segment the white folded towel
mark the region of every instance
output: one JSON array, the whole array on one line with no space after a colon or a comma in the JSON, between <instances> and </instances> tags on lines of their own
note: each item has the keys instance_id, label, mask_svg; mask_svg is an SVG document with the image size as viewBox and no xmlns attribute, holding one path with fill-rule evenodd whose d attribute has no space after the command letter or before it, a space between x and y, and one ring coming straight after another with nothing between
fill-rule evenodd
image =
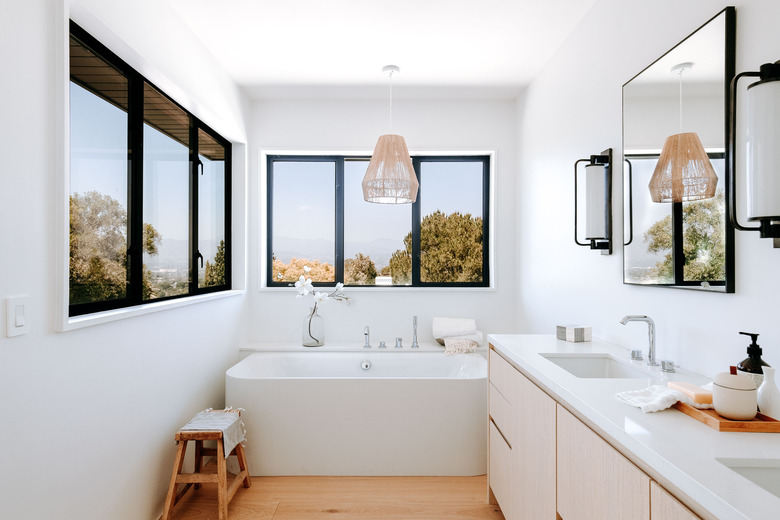
<instances>
[{"instance_id":1,"label":"white folded towel","mask_svg":"<svg viewBox=\"0 0 780 520\"><path fill-rule=\"evenodd\" d=\"M237 444L244 442L246 433L243 422L237 412L230 412L231 409L221 410L217 410L207 409L195 415L181 430L210 431L222 431L223 435L223 441L224 457L227 458Z\"/></svg>"},{"instance_id":2,"label":"white folded towel","mask_svg":"<svg viewBox=\"0 0 780 520\"><path fill-rule=\"evenodd\" d=\"M705 404L695 403L687 396L681 392L669 388L665 385L653 385L641 390L620 392L615 395L617 399L632 406L639 407L644 413L654 412L666 409L670 407L679 401L700 409L706 409L713 408L713 404Z\"/></svg>"},{"instance_id":3,"label":"white folded towel","mask_svg":"<svg viewBox=\"0 0 780 520\"><path fill-rule=\"evenodd\" d=\"M464 318L450 318L434 317L432 321L432 330L434 338L438 339L442 339L446 337L451 337L469 335L477 332L476 323L474 319Z\"/></svg>"}]
</instances>

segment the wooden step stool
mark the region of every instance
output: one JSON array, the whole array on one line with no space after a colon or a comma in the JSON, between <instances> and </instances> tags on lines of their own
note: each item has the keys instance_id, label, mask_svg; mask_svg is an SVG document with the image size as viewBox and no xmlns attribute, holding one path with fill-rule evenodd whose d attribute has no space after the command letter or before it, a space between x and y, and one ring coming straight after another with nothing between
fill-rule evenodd
<instances>
[{"instance_id":1,"label":"wooden step stool","mask_svg":"<svg viewBox=\"0 0 780 520\"><path fill-rule=\"evenodd\" d=\"M224 454L223 435L222 431L208 430L179 430L175 435L177 450L173 471L163 513L161 520L171 520L173 508L190 488L194 484L196 489L201 487L201 483L212 482L217 483L219 512L218 516L219 520L227 520L228 505L238 489L242 481L245 488L249 488L251 483L243 447L239 442L229 455L236 455L240 470L228 488L227 483L227 462ZM193 473L182 473L182 468L187 445L189 441L195 441L195 465ZM217 463L217 473L202 473L204 456L215 456ZM216 448L203 448L203 441L216 440L217 444ZM186 484L177 494L177 486L182 483ZM239 412L238 410L228 410L224 413Z\"/></svg>"}]
</instances>

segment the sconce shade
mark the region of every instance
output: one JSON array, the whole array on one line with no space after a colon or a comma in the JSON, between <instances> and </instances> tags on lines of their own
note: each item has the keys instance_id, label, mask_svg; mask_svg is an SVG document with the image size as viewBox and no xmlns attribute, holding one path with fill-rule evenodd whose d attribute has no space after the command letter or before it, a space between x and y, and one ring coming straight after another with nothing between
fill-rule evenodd
<instances>
[{"instance_id":1,"label":"sconce shade","mask_svg":"<svg viewBox=\"0 0 780 520\"><path fill-rule=\"evenodd\" d=\"M380 136L366 171L362 184L364 200L369 202L390 204L411 203L416 201L419 185L404 138L399 135L388 134Z\"/></svg>"},{"instance_id":2,"label":"sconce shade","mask_svg":"<svg viewBox=\"0 0 780 520\"><path fill-rule=\"evenodd\" d=\"M608 238L607 232L606 203L606 189L607 189L605 168L604 164L586 165L585 170L586 198L585 196L586 210L586 234L585 238L589 240L604 240Z\"/></svg>"},{"instance_id":3,"label":"sconce shade","mask_svg":"<svg viewBox=\"0 0 780 520\"><path fill-rule=\"evenodd\" d=\"M780 80L758 82L748 87L746 98L746 112L747 190L748 194L747 215L749 220L758 220L765 219L780 220L780 157Z\"/></svg>"},{"instance_id":4,"label":"sconce shade","mask_svg":"<svg viewBox=\"0 0 780 520\"><path fill-rule=\"evenodd\" d=\"M692 201L714 197L718 179L701 142L696 133L681 133L667 137L657 164L649 184L649 188L653 202L683 202Z\"/></svg>"}]
</instances>

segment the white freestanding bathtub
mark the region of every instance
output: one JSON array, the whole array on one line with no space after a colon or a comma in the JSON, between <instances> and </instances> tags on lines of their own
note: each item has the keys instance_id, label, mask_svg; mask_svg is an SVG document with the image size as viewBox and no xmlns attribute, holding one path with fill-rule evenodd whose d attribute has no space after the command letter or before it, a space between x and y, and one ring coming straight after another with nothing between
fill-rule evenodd
<instances>
[{"instance_id":1,"label":"white freestanding bathtub","mask_svg":"<svg viewBox=\"0 0 780 520\"><path fill-rule=\"evenodd\" d=\"M263 352L251 354L226 372L226 405L246 409L242 415L246 428L248 466L252 475L344 475L364 476L419 475L464 476L486 474L487 366L485 358L478 354L446 355L442 352L356 351L347 352Z\"/></svg>"}]
</instances>

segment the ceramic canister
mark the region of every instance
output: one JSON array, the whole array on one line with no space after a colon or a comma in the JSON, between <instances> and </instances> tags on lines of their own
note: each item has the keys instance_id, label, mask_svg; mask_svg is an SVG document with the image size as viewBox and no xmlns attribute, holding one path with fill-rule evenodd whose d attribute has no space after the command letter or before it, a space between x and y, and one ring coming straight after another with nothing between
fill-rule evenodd
<instances>
[{"instance_id":1,"label":"ceramic canister","mask_svg":"<svg viewBox=\"0 0 780 520\"><path fill-rule=\"evenodd\" d=\"M749 420L754 418L757 412L757 393L755 383L749 375L734 375L724 372L715 375L713 386L713 404L717 413L726 418L736 420Z\"/></svg>"}]
</instances>

